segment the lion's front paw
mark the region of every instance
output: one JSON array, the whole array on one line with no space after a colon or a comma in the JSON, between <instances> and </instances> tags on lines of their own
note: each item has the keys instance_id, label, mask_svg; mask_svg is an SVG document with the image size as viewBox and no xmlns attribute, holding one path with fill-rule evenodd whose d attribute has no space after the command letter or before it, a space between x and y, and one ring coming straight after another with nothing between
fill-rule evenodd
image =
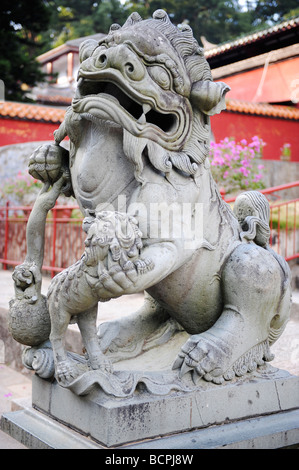
<instances>
[{"instance_id":1,"label":"lion's front paw","mask_svg":"<svg viewBox=\"0 0 299 470\"><path fill-rule=\"evenodd\" d=\"M147 258L143 260L141 259L136 260L134 263L136 267L138 275L142 274L141 275L147 272L152 270L154 268L154 264L151 259Z\"/></svg>"},{"instance_id":2,"label":"lion's front paw","mask_svg":"<svg viewBox=\"0 0 299 470\"><path fill-rule=\"evenodd\" d=\"M23 263L22 265L16 266L16 267L13 272L12 277L15 283L16 287L23 289L23 290L34 283L34 279L33 274L31 270L31 265Z\"/></svg>"},{"instance_id":3,"label":"lion's front paw","mask_svg":"<svg viewBox=\"0 0 299 470\"><path fill-rule=\"evenodd\" d=\"M35 265L26 262L21 265L17 266L16 267L12 275L14 282L15 292L16 298L20 300L24 300L30 303L36 303L40 296L39 284L40 274L37 269Z\"/></svg>"},{"instance_id":4,"label":"lion's front paw","mask_svg":"<svg viewBox=\"0 0 299 470\"><path fill-rule=\"evenodd\" d=\"M63 384L66 384L71 382L75 379L80 375L80 372L74 363L68 360L64 360L64 361L59 362L56 367L56 375L57 381Z\"/></svg>"},{"instance_id":5,"label":"lion's front paw","mask_svg":"<svg viewBox=\"0 0 299 470\"><path fill-rule=\"evenodd\" d=\"M89 355L89 357L88 357L91 368L95 370L101 370L102 372L113 373L113 367L111 362L104 354L100 353L96 353L96 354Z\"/></svg>"},{"instance_id":6,"label":"lion's front paw","mask_svg":"<svg viewBox=\"0 0 299 470\"><path fill-rule=\"evenodd\" d=\"M217 341L214 342L203 334L194 335L185 343L173 365L173 369L180 369L179 373L181 377L190 371L193 372L193 380L200 378L217 383L221 383L224 381L223 374L226 369L225 363L230 354L228 346L220 340L221 344L217 344Z\"/></svg>"}]
</instances>

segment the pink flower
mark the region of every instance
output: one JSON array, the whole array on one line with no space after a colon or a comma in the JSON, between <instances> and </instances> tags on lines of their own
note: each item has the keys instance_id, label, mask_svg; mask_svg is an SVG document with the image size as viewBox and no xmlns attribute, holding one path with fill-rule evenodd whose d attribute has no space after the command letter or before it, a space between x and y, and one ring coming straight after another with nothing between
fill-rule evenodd
<instances>
[{"instance_id":1,"label":"pink flower","mask_svg":"<svg viewBox=\"0 0 299 470\"><path fill-rule=\"evenodd\" d=\"M240 173L242 173L246 178L249 174L249 172L247 168L242 167L239 169Z\"/></svg>"},{"instance_id":2,"label":"pink flower","mask_svg":"<svg viewBox=\"0 0 299 470\"><path fill-rule=\"evenodd\" d=\"M255 176L253 180L255 182L257 182L261 180L263 176L262 174L259 174L255 175Z\"/></svg>"},{"instance_id":3,"label":"pink flower","mask_svg":"<svg viewBox=\"0 0 299 470\"><path fill-rule=\"evenodd\" d=\"M225 163L224 158L220 157L218 157L217 161L220 166L223 166Z\"/></svg>"}]
</instances>

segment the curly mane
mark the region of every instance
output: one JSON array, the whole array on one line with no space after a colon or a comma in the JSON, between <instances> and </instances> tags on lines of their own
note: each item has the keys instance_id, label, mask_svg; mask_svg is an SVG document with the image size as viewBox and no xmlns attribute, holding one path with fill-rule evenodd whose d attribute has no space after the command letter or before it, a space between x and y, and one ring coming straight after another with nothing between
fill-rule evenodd
<instances>
[{"instance_id":1,"label":"curly mane","mask_svg":"<svg viewBox=\"0 0 299 470\"><path fill-rule=\"evenodd\" d=\"M141 233L139 229L137 220L133 217L121 212L102 211L95 214L94 219L88 218L84 220L87 225L88 234L85 243L87 253L93 252L97 246L106 247L110 250L114 261L119 261L123 251L128 257L136 256L141 248L142 248Z\"/></svg>"}]
</instances>

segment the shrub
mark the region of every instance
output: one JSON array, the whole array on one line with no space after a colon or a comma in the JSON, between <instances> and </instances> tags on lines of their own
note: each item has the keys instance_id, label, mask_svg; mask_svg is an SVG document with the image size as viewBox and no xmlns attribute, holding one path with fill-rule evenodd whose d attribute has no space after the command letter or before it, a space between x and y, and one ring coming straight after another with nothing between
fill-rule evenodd
<instances>
[{"instance_id":1,"label":"shrub","mask_svg":"<svg viewBox=\"0 0 299 470\"><path fill-rule=\"evenodd\" d=\"M254 136L249 144L245 139L237 142L232 138L226 138L218 143L211 142L210 154L211 160L211 168L213 176L220 188L225 190L225 193L235 193L241 190L257 189L261 189L265 188L263 171L264 167L258 159L262 158L262 149L266 144L259 137Z\"/></svg>"},{"instance_id":2,"label":"shrub","mask_svg":"<svg viewBox=\"0 0 299 470\"><path fill-rule=\"evenodd\" d=\"M32 205L43 184L39 181L30 176L28 173L22 173L20 170L15 177L11 177L5 180L1 189L0 190L0 200L2 204L9 199L12 204L21 205Z\"/></svg>"}]
</instances>

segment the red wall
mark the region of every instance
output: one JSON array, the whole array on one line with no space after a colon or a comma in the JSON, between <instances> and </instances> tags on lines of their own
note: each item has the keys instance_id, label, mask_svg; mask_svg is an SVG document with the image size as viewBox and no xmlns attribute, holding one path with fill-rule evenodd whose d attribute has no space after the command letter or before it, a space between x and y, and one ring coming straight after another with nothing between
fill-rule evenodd
<instances>
[{"instance_id":1,"label":"red wall","mask_svg":"<svg viewBox=\"0 0 299 470\"><path fill-rule=\"evenodd\" d=\"M245 114L240 114L226 111L222 111L222 113L211 117L211 121L212 129L216 142L218 142L226 137L232 137L239 141L245 139L251 141L252 137L256 135L263 139L266 144L263 151L263 158L268 159L276 160L280 159L280 148L286 143L291 144L291 161L295 161L299 162L299 123L296 121Z\"/></svg>"},{"instance_id":2,"label":"red wall","mask_svg":"<svg viewBox=\"0 0 299 470\"><path fill-rule=\"evenodd\" d=\"M232 137L239 141L245 138L249 141L256 135L262 138L267 144L264 148L264 158L276 160L280 158L280 148L286 143L291 144L291 160L299 162L299 122L295 121L257 116L246 114L241 114L224 111L222 113L211 117L212 130L216 141L218 142L226 137ZM8 119L0 119L0 146L20 143L24 142L53 140L53 133L59 126L59 124L46 123Z\"/></svg>"},{"instance_id":3,"label":"red wall","mask_svg":"<svg viewBox=\"0 0 299 470\"><path fill-rule=\"evenodd\" d=\"M28 142L53 140L53 133L59 126L59 124L55 124L38 122L26 121L10 119L0 119L0 146L3 146L12 144L16 144L24 142Z\"/></svg>"},{"instance_id":4,"label":"red wall","mask_svg":"<svg viewBox=\"0 0 299 470\"><path fill-rule=\"evenodd\" d=\"M292 59L272 64L271 63L266 71L263 67L222 78L224 82L231 87L228 97L231 99L235 99L243 101L271 103L288 101L292 99L292 93L298 100L298 93L294 86L298 83L299 58L292 58Z\"/></svg>"}]
</instances>

